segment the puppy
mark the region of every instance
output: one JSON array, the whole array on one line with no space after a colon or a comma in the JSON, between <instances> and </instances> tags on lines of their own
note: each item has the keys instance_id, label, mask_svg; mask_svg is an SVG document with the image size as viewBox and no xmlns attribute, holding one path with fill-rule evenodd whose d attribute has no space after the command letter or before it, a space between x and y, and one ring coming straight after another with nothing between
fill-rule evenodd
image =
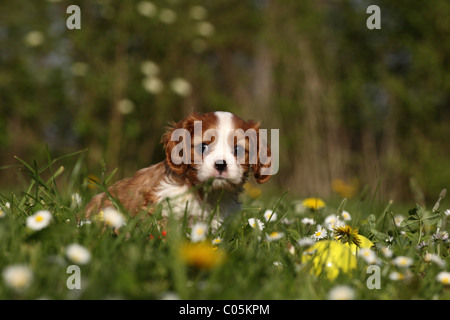
<instances>
[{"instance_id":1,"label":"puppy","mask_svg":"<svg viewBox=\"0 0 450 320\"><path fill-rule=\"evenodd\" d=\"M173 213L182 217L186 211L189 216L198 216L205 219L219 205L220 220L230 214L240 210L239 196L251 171L258 183L265 183L270 177L270 149L259 135L259 123L251 120L246 121L231 113L218 111L204 114L195 113L176 123L172 122L162 138L166 156L164 161L137 171L133 177L122 179L108 188L109 195L102 193L93 197L86 208L86 217L88 218L103 208L113 206L110 196L120 202L124 209L133 215L143 211L151 213L157 205L163 204L163 216Z\"/></svg>"}]
</instances>

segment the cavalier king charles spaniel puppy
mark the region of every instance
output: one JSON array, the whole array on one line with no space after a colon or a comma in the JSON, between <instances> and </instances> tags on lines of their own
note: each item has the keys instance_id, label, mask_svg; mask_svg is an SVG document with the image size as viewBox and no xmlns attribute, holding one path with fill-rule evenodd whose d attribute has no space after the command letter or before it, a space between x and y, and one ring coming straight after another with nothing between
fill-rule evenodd
<instances>
[{"instance_id":1,"label":"cavalier king charles spaniel puppy","mask_svg":"<svg viewBox=\"0 0 450 320\"><path fill-rule=\"evenodd\" d=\"M162 215L166 216L171 212L180 217L186 214L206 218L219 205L220 220L230 214L240 210L239 196L251 171L257 183L265 183L270 177L271 160L270 150L260 132L260 124L252 120L247 121L229 112L218 111L204 114L195 113L176 123L172 122L162 138L166 156L165 160L136 172L134 176L117 181L103 193L94 196L86 207L86 217L97 213L104 208L113 206L112 198L120 202L123 208L133 215L143 211L152 213L157 205L163 204Z\"/></svg>"}]
</instances>

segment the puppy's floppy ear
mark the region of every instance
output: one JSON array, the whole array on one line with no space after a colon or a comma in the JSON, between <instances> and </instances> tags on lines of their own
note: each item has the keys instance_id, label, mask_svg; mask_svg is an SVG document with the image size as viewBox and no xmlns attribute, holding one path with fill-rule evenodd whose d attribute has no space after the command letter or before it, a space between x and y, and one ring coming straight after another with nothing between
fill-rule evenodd
<instances>
[{"instance_id":1,"label":"puppy's floppy ear","mask_svg":"<svg viewBox=\"0 0 450 320\"><path fill-rule=\"evenodd\" d=\"M260 133L259 128L260 124L259 123L254 126L256 133L255 139L251 139L251 143L255 143L257 147L253 149L256 150L256 157L253 157L252 164L252 170L256 181L260 184L264 183L269 180L270 176L271 176L270 172L271 164L271 150L268 145L266 140L260 137Z\"/></svg>"},{"instance_id":2,"label":"puppy's floppy ear","mask_svg":"<svg viewBox=\"0 0 450 320\"><path fill-rule=\"evenodd\" d=\"M173 122L169 123L169 126L162 138L161 141L164 145L166 156L166 163L172 171L179 175L181 175L187 171L190 160L191 154L190 147L191 149L190 135L189 130L185 129L187 125L186 120L182 120L177 123Z\"/></svg>"}]
</instances>

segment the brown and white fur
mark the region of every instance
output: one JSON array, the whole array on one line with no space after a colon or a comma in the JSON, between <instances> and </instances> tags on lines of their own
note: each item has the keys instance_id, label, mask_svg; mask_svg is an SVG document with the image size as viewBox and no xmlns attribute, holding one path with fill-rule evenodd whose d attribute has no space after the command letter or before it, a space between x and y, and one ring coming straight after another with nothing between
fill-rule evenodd
<instances>
[{"instance_id":1,"label":"brown and white fur","mask_svg":"<svg viewBox=\"0 0 450 320\"><path fill-rule=\"evenodd\" d=\"M108 190L109 194L120 202L124 208L132 215L145 211L151 213L157 204L163 204L163 215L167 215L169 211L181 216L187 208L189 215L194 216L206 217L216 205L220 195L219 211L222 218L241 209L238 198L251 171L258 183L265 183L271 175L261 175L261 168L268 168L270 164L263 164L259 161L260 147L257 139L239 134L233 135L237 129L247 130L253 129L258 137L259 123L251 120L246 121L231 113L218 111L204 114L195 113L176 123L171 123L169 128L162 138L166 155L165 160L149 167L137 171L133 177L123 179L113 184ZM173 159L173 150L181 140L173 139L173 132L178 129L183 129L191 134L191 139L183 138L183 143L190 144L191 160L186 163L179 163ZM86 208L86 217L88 218L103 208L113 206L112 202L104 192L93 197ZM257 143L257 161L250 161L251 154L249 150ZM205 193L203 189L196 187L212 179L209 192ZM210 128L214 131L214 137L209 139L204 135ZM198 125L201 121L201 135L197 130L194 136L194 123ZM237 143L245 149L240 149L240 162L236 153ZM270 148L263 146L265 153L270 156ZM194 156L202 161L194 163ZM164 207L167 203L169 199L170 208ZM188 154L177 153L182 157Z\"/></svg>"}]
</instances>

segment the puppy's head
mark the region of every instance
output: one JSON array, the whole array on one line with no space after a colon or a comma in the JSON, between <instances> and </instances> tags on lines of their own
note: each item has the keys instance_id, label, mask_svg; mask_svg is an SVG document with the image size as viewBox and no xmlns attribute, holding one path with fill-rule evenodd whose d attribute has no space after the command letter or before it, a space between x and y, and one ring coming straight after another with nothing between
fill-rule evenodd
<instances>
[{"instance_id":1,"label":"puppy's head","mask_svg":"<svg viewBox=\"0 0 450 320\"><path fill-rule=\"evenodd\" d=\"M270 167L270 149L260 135L259 123L250 120L246 121L235 115L227 112L212 112L204 114L195 113L176 123L172 123L162 139L166 154L166 163L173 172L188 179L193 185L213 178L212 188L230 188L241 185L245 182L251 170L257 182L264 183L270 178L270 172L263 172Z\"/></svg>"}]
</instances>

